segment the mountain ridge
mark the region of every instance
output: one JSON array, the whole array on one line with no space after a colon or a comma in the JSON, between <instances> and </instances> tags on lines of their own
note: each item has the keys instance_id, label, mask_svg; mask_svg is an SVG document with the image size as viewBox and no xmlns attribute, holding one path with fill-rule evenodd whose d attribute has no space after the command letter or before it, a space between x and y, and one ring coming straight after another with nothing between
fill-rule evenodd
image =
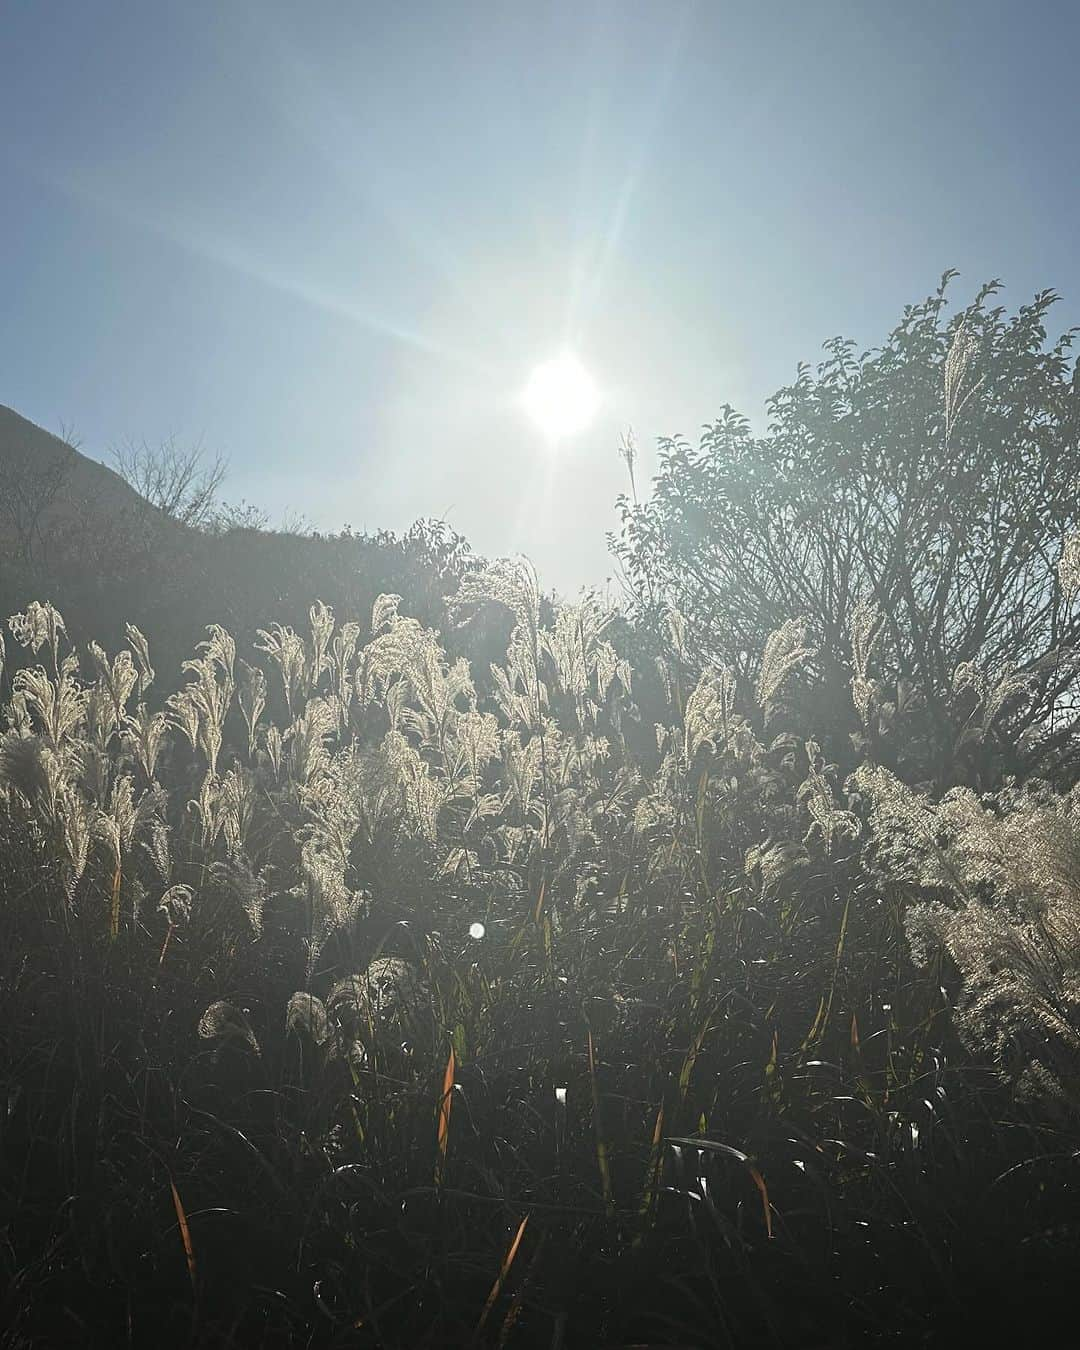
<instances>
[{"instance_id":1,"label":"mountain ridge","mask_svg":"<svg viewBox=\"0 0 1080 1350\"><path fill-rule=\"evenodd\" d=\"M0 552L14 551L24 562L29 562L62 522L72 523L76 513L147 516L158 529L183 531L185 527L168 517L139 494L120 474L105 464L82 453L77 446L37 424L10 407L0 403Z\"/></svg>"},{"instance_id":2,"label":"mountain ridge","mask_svg":"<svg viewBox=\"0 0 1080 1350\"><path fill-rule=\"evenodd\" d=\"M34 600L51 601L64 616L71 639L77 645L93 639L117 648L125 642L125 622L134 623L146 634L161 668L177 671L212 624L219 623L247 644L259 628L278 621L305 632L315 599L331 605L339 617L367 622L378 593L401 594L408 613L433 627L445 624L445 597L456 589L462 571L478 564L464 540L438 522L420 522L405 534L322 534L231 525L202 529L179 522L141 496L122 476L6 406L0 404L0 625Z\"/></svg>"}]
</instances>

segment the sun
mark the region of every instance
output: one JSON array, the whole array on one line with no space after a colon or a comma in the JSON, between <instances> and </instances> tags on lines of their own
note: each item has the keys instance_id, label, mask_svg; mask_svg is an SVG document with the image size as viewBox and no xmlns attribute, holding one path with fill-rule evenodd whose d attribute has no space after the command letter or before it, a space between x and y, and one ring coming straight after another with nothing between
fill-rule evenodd
<instances>
[{"instance_id":1,"label":"sun","mask_svg":"<svg viewBox=\"0 0 1080 1350\"><path fill-rule=\"evenodd\" d=\"M530 418L552 443L579 434L593 421L600 403L599 391L589 373L575 355L566 352L540 365L533 371L523 394L524 407Z\"/></svg>"}]
</instances>

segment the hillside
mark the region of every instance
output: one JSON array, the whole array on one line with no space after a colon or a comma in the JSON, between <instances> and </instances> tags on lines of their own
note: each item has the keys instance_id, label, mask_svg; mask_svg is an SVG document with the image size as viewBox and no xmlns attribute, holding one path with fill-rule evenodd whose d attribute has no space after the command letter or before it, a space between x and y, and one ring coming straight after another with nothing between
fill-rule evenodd
<instances>
[{"instance_id":1,"label":"hillside","mask_svg":"<svg viewBox=\"0 0 1080 1350\"><path fill-rule=\"evenodd\" d=\"M81 541L84 521L106 518L149 518L156 528L180 534L183 529L142 498L118 473L6 406L0 405L0 556L25 562L46 561L73 529Z\"/></svg>"},{"instance_id":2,"label":"hillside","mask_svg":"<svg viewBox=\"0 0 1080 1350\"><path fill-rule=\"evenodd\" d=\"M0 406L0 614L13 614L34 600L50 600L64 613L72 639L78 643L94 638L114 647L123 643L125 622L133 622L145 631L166 668L177 669L212 623L222 623L246 645L268 614L303 629L311 602L321 598L344 617L367 615L376 596L386 591L403 595L412 613L437 626L443 622L443 598L475 560L464 541L436 521L419 523L401 537L391 533L327 535L243 528L197 531L176 522L139 495L122 477L12 410Z\"/></svg>"}]
</instances>

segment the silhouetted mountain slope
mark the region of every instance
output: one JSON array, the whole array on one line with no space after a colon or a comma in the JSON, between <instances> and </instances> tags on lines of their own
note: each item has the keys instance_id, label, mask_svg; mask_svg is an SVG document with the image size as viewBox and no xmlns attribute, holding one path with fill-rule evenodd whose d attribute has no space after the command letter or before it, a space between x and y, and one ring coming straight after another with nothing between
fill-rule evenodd
<instances>
[{"instance_id":1,"label":"silhouetted mountain slope","mask_svg":"<svg viewBox=\"0 0 1080 1350\"><path fill-rule=\"evenodd\" d=\"M88 518L149 517L156 528L180 533L183 527L170 520L142 498L116 471L80 453L78 449L7 407L0 405L0 553L27 561L44 558L59 547L69 551L72 542L61 539L62 532L75 531L77 543L82 541L82 523Z\"/></svg>"},{"instance_id":2,"label":"silhouetted mountain slope","mask_svg":"<svg viewBox=\"0 0 1080 1350\"><path fill-rule=\"evenodd\" d=\"M384 591L402 594L406 611L434 627L444 626L444 597L455 588L462 571L476 562L462 538L438 523L420 523L402 537L390 533L321 535L245 529L206 533L181 525L144 500L122 477L9 409L0 407L0 621L35 599L51 599L65 616L71 638L79 644L93 638L117 648L124 640L124 621L134 622L148 635L158 669L175 672L211 623L223 623L246 647L258 628L276 621L306 629L309 606L317 598L333 606L340 617L367 621L375 597Z\"/></svg>"}]
</instances>

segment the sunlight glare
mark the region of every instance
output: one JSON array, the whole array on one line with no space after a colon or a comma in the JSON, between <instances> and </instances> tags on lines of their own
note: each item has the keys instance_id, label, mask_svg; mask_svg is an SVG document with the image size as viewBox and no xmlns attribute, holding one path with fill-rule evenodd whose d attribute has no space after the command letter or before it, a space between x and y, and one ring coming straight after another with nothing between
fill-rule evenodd
<instances>
[{"instance_id":1,"label":"sunlight glare","mask_svg":"<svg viewBox=\"0 0 1080 1350\"><path fill-rule=\"evenodd\" d=\"M576 356L570 353L563 354L537 367L531 375L523 396L525 410L538 428L553 442L574 435L585 429L593 420L599 405L599 395L594 381Z\"/></svg>"}]
</instances>

